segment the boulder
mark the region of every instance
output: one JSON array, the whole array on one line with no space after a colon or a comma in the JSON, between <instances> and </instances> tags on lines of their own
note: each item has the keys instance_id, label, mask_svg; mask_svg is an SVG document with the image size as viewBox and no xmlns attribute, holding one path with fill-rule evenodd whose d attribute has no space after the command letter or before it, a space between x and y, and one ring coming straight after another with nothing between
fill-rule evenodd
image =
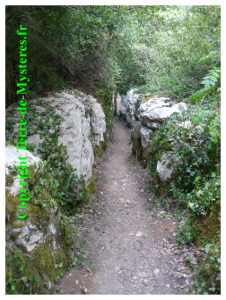
<instances>
[{"instance_id":1,"label":"boulder","mask_svg":"<svg viewBox=\"0 0 226 300\"><path fill-rule=\"evenodd\" d=\"M131 126L131 136L133 140L133 144L132 151L135 156L145 164L147 164L149 159L154 155L154 146L152 143L152 136L157 133L161 125L165 120L168 117L172 114L177 113L184 109L188 109L187 104L183 103L176 103L171 99L167 97L156 97L148 99L152 94L145 95L144 99L141 103L136 115L134 114L135 110L135 104L138 99L139 95L135 94L133 90L130 90L122 99L123 107L126 106L126 117L127 121ZM177 161L175 154L170 154L170 158L165 159L165 153L163 157L168 166L171 161L171 166L169 170L165 164L158 160L157 169L157 173L159 173L159 179L163 181L170 179L172 173L176 165ZM190 120L185 122L178 125L187 128L191 126ZM167 151L171 150L172 146L176 146L173 141L169 141L167 145L168 147Z\"/></svg>"},{"instance_id":2,"label":"boulder","mask_svg":"<svg viewBox=\"0 0 226 300\"><path fill-rule=\"evenodd\" d=\"M72 243L65 231L64 222L62 215L50 193L50 186L48 182L48 176L44 173L42 161L27 150L21 150L17 153L16 147L8 146L5 149L6 164L5 162L6 186L5 194L6 196L6 255L7 259L6 268L6 275L7 289L10 289L9 276L11 276L15 279L13 293L23 293L24 289L32 290L32 294L37 294L56 293L55 287L57 278L60 274L60 269L54 266L62 262L62 268L67 269L72 262L70 248ZM29 192L24 192L30 200L26 200L27 206L22 209L19 207L20 201L20 186L16 171L18 163L18 156L26 156L28 163L27 169L30 171L30 178L27 179L28 186L22 186L27 188ZM36 275L40 278L33 283L27 279L26 287L21 278L27 278ZM15 252L17 256L18 265L15 265ZM17 212L19 216L23 216L27 213L26 217L21 219L17 216ZM18 272L21 267L24 270ZM44 184L39 183L44 181Z\"/></svg>"},{"instance_id":3,"label":"boulder","mask_svg":"<svg viewBox=\"0 0 226 300\"><path fill-rule=\"evenodd\" d=\"M160 160L158 160L157 165L157 175L160 180L161 181L165 182L171 180L174 170L177 165L178 161L177 155L175 153L171 152L166 152L168 153L163 153Z\"/></svg>"},{"instance_id":4,"label":"boulder","mask_svg":"<svg viewBox=\"0 0 226 300\"><path fill-rule=\"evenodd\" d=\"M171 105L171 104L160 101L155 101L156 102L155 104L153 100L149 101L154 104L147 107L146 105L146 109L141 108L139 112L140 114L140 119L143 124L149 124L153 122L158 122L163 123L167 117L174 113L179 113L181 108L182 109L187 109L187 105L184 103L180 103Z\"/></svg>"},{"instance_id":5,"label":"boulder","mask_svg":"<svg viewBox=\"0 0 226 300\"><path fill-rule=\"evenodd\" d=\"M137 120L133 117L132 119L132 123L133 125L131 129L131 138L132 136L133 140L138 140L136 139L140 138L140 134L141 136L140 132L142 124L141 122Z\"/></svg>"},{"instance_id":6,"label":"boulder","mask_svg":"<svg viewBox=\"0 0 226 300\"><path fill-rule=\"evenodd\" d=\"M134 90L132 90L127 93L126 104L126 119L129 125L130 124L132 127L132 118L134 114L135 108L134 104L137 102L139 95L140 94L133 94Z\"/></svg>"},{"instance_id":7,"label":"boulder","mask_svg":"<svg viewBox=\"0 0 226 300\"><path fill-rule=\"evenodd\" d=\"M140 133L141 138L141 142L143 149L147 147L148 145L149 140L150 142L150 134L151 132L152 134L153 130L148 128L144 126L141 126Z\"/></svg>"},{"instance_id":8,"label":"boulder","mask_svg":"<svg viewBox=\"0 0 226 300\"><path fill-rule=\"evenodd\" d=\"M104 141L104 134L106 130L105 116L100 104L98 103L96 99L89 95L87 96L82 93L76 92L72 94L68 92L63 92L59 93L54 93L51 97L41 98L46 101L51 108L55 109L57 114L61 116L65 119L60 126L60 133L59 142L66 146L69 157L67 162L77 169L76 173L79 177L82 175L86 175L85 179L87 184L91 183L92 169L94 161L93 147L100 144L101 141ZM11 119L21 118L20 113L16 110L17 104L14 104L6 109L6 118ZM33 107L36 106L36 111L45 117L46 113L46 108L36 104L37 99L29 100L29 104ZM28 136L28 143L34 143L37 147L42 140L37 133L32 135ZM17 123L14 130L18 132L18 125Z\"/></svg>"},{"instance_id":9,"label":"boulder","mask_svg":"<svg viewBox=\"0 0 226 300\"><path fill-rule=\"evenodd\" d=\"M145 123L145 127L146 126L154 131L159 129L161 125L161 123L159 122L148 122L150 123Z\"/></svg>"},{"instance_id":10,"label":"boulder","mask_svg":"<svg viewBox=\"0 0 226 300\"><path fill-rule=\"evenodd\" d=\"M104 134L106 130L105 115L100 104L96 102L98 101L90 95L87 96L88 105L92 112L91 113L91 124L92 130L91 130L94 137L91 141L93 146L100 145L100 142L104 141Z\"/></svg>"},{"instance_id":11,"label":"boulder","mask_svg":"<svg viewBox=\"0 0 226 300\"><path fill-rule=\"evenodd\" d=\"M120 115L123 117L127 116L126 115L126 103L125 101L127 96L123 95L122 94L119 108Z\"/></svg>"},{"instance_id":12,"label":"boulder","mask_svg":"<svg viewBox=\"0 0 226 300\"><path fill-rule=\"evenodd\" d=\"M121 95L121 102L125 107L126 105L128 96L126 95Z\"/></svg>"}]
</instances>

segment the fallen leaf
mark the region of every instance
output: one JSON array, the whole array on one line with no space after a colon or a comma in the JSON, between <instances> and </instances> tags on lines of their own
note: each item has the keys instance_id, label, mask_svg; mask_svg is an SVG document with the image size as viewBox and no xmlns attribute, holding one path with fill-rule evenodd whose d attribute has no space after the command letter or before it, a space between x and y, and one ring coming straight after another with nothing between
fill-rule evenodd
<instances>
[{"instance_id":1,"label":"fallen leaf","mask_svg":"<svg viewBox=\"0 0 226 300\"><path fill-rule=\"evenodd\" d=\"M184 289L186 285L186 284L182 286L181 285L180 289Z\"/></svg>"}]
</instances>

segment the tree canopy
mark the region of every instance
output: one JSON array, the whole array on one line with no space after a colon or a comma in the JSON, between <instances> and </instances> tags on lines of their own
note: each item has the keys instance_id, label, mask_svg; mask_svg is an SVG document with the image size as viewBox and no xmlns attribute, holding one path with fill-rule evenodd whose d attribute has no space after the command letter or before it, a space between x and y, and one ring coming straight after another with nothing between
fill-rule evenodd
<instances>
[{"instance_id":1,"label":"tree canopy","mask_svg":"<svg viewBox=\"0 0 226 300\"><path fill-rule=\"evenodd\" d=\"M120 93L126 93L131 87L142 86L144 90L152 92L168 90L176 97L189 97L203 87L202 80L209 71L220 68L220 6L127 6L123 5L93 6L63 5L59 6L6 6L6 105L16 101L16 83L19 75L17 68L19 53L17 30L20 24L27 27L28 35L28 76L30 80L27 93L31 97L37 94L72 86L88 92L106 88L110 91L117 87ZM217 79L216 87L221 86Z\"/></svg>"}]
</instances>

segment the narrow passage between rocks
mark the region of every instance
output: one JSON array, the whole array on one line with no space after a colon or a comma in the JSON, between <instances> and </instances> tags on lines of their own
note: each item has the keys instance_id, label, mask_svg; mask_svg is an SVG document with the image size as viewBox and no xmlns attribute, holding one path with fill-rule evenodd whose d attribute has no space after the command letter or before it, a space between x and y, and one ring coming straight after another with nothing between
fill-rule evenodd
<instances>
[{"instance_id":1,"label":"narrow passage between rocks","mask_svg":"<svg viewBox=\"0 0 226 300\"><path fill-rule=\"evenodd\" d=\"M100 210L91 228L87 230L84 238L86 242L85 246L92 262L96 269L95 273L84 271L84 281L88 294L186 294L191 283L191 276L182 257L179 256L179 251L174 247L176 243L175 233L176 219L170 215L166 218L159 218L164 212L162 207L151 212L149 201L146 197L144 188L150 179L147 170L142 168L131 154L130 130L124 122L115 119L113 125L114 140L104 155L104 160L99 169L104 180L97 180L97 191L96 196L104 209ZM61 279L60 287L63 294L77 294L75 290L78 270L71 270L71 275Z\"/></svg>"}]
</instances>

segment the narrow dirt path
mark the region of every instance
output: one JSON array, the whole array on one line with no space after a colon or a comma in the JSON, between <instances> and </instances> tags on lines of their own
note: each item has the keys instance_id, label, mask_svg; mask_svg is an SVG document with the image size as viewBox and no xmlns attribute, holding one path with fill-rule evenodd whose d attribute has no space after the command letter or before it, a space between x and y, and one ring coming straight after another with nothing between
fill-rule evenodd
<instances>
[{"instance_id":1,"label":"narrow dirt path","mask_svg":"<svg viewBox=\"0 0 226 300\"><path fill-rule=\"evenodd\" d=\"M166 218L160 218L163 214L167 214L162 207L151 212L149 200L145 196L144 187L148 180L147 170L141 168L131 155L130 131L124 122L114 120L113 130L114 134L114 141L106 151L104 161L99 168L99 180L97 180L97 197L100 204L97 216L91 227L86 230L85 239L86 243L85 247L96 270L95 274L86 273L84 279L88 294L187 294L191 281L191 276L183 257L179 256L180 252L175 247L175 235L176 219L169 214ZM71 285L67 285L67 279L62 279L61 283L62 292L68 294L75 294L73 280L75 283L77 273L71 271Z\"/></svg>"}]
</instances>

